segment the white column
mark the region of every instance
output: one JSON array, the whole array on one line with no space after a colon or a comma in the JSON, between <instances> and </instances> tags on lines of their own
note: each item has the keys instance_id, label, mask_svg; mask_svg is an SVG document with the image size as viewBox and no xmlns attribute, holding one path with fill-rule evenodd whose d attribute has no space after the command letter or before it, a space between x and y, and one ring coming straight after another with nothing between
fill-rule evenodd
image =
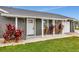
<instances>
[{"instance_id":1,"label":"white column","mask_svg":"<svg viewBox=\"0 0 79 59\"><path fill-rule=\"evenodd\" d=\"M26 40L28 37L28 32L27 34L28 29L27 25L28 27L28 16L26 19Z\"/></svg>"},{"instance_id":2,"label":"white column","mask_svg":"<svg viewBox=\"0 0 79 59\"><path fill-rule=\"evenodd\" d=\"M42 37L44 37L44 19L41 19L42 23L41 30L42 28Z\"/></svg>"},{"instance_id":3,"label":"white column","mask_svg":"<svg viewBox=\"0 0 79 59\"><path fill-rule=\"evenodd\" d=\"M64 29L63 27L61 35L62 34L64 34ZM63 22L64 22L66 21L62 20L62 25L64 26L64 23Z\"/></svg>"},{"instance_id":4,"label":"white column","mask_svg":"<svg viewBox=\"0 0 79 59\"><path fill-rule=\"evenodd\" d=\"M15 29L19 28L18 27L18 18L16 16L15 21Z\"/></svg>"},{"instance_id":5,"label":"white column","mask_svg":"<svg viewBox=\"0 0 79 59\"><path fill-rule=\"evenodd\" d=\"M53 27L54 25L55 26L55 20L53 20ZM55 27L54 28L53 33L54 36L55 34Z\"/></svg>"}]
</instances>

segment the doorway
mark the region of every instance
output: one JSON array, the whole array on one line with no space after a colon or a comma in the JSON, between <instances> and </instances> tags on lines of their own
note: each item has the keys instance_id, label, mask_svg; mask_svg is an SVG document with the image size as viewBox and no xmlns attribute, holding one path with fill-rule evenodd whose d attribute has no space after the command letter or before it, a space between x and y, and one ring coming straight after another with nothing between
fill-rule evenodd
<instances>
[{"instance_id":1,"label":"doorway","mask_svg":"<svg viewBox=\"0 0 79 59\"><path fill-rule=\"evenodd\" d=\"M35 24L34 26L34 20L36 19L28 18L27 21L27 36L34 36L35 32L34 34L34 28Z\"/></svg>"}]
</instances>

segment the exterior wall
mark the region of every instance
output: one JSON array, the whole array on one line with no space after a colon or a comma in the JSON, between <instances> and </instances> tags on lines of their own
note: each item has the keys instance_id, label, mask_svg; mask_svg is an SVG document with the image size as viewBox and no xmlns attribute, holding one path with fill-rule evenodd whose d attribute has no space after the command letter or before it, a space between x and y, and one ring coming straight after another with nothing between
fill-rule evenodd
<instances>
[{"instance_id":1,"label":"exterior wall","mask_svg":"<svg viewBox=\"0 0 79 59\"><path fill-rule=\"evenodd\" d=\"M74 32L75 26L74 27L74 22L72 21L70 21L70 32Z\"/></svg>"},{"instance_id":2,"label":"exterior wall","mask_svg":"<svg viewBox=\"0 0 79 59\"><path fill-rule=\"evenodd\" d=\"M0 38L4 37L3 36L4 31L5 33L6 28L6 24L11 24L15 25L15 18L9 17L4 17L0 16ZM24 18L18 18L18 28L24 31L22 37L22 39L25 39L26 37L26 21L25 23L26 19Z\"/></svg>"},{"instance_id":3,"label":"exterior wall","mask_svg":"<svg viewBox=\"0 0 79 59\"><path fill-rule=\"evenodd\" d=\"M5 33L6 28L6 24L15 24L15 19L13 18L9 18L0 16L0 38L4 37L3 36L4 31Z\"/></svg>"},{"instance_id":4,"label":"exterior wall","mask_svg":"<svg viewBox=\"0 0 79 59\"><path fill-rule=\"evenodd\" d=\"M26 39L26 24L27 26L26 22L26 18L18 18L18 28L22 30L23 31L22 38L22 39Z\"/></svg>"},{"instance_id":5,"label":"exterior wall","mask_svg":"<svg viewBox=\"0 0 79 59\"><path fill-rule=\"evenodd\" d=\"M13 24L15 25L15 18L9 17L4 17L0 16L0 38L3 37L3 33L5 32L6 28L6 24L10 24L8 23ZM27 35L26 32L27 34L27 28L26 24L27 26L27 21L26 20L28 19L22 18L18 18L18 28L22 29L24 31L23 35L23 39L25 39ZM68 21L62 21L62 23L64 27L62 32L65 33L70 33L68 32L73 31L73 27L72 29L73 26L71 26L72 24ZM41 19L36 19L35 23L36 21L36 25L33 26L37 28L32 30L36 31L36 35L41 35L42 34L41 27ZM34 18L34 20L35 20L35 19ZM35 33L34 32L34 34L35 34Z\"/></svg>"},{"instance_id":6,"label":"exterior wall","mask_svg":"<svg viewBox=\"0 0 79 59\"><path fill-rule=\"evenodd\" d=\"M41 26L42 26L41 23L42 25L41 19L36 19L36 35L41 35L42 33L42 31Z\"/></svg>"}]
</instances>

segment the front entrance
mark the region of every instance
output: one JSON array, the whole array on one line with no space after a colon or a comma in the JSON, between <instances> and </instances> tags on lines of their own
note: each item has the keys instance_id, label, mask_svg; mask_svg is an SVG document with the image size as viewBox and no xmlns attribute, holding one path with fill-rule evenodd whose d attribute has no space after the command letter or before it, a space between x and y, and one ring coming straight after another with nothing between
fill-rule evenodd
<instances>
[{"instance_id":1,"label":"front entrance","mask_svg":"<svg viewBox=\"0 0 79 59\"><path fill-rule=\"evenodd\" d=\"M28 18L27 21L27 35L29 36L33 36L35 34L34 31L34 19L30 18Z\"/></svg>"},{"instance_id":2,"label":"front entrance","mask_svg":"<svg viewBox=\"0 0 79 59\"><path fill-rule=\"evenodd\" d=\"M70 31L70 22L68 21L63 21L64 28L63 29L63 33L69 33Z\"/></svg>"}]
</instances>

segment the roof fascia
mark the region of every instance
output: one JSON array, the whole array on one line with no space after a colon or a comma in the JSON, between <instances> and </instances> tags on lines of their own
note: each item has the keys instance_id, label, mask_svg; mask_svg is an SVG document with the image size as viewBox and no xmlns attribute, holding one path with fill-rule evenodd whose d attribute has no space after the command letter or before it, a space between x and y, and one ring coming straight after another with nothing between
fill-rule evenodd
<instances>
[{"instance_id":1,"label":"roof fascia","mask_svg":"<svg viewBox=\"0 0 79 59\"><path fill-rule=\"evenodd\" d=\"M5 10L0 8L0 12L1 11L5 13L10 13Z\"/></svg>"},{"instance_id":2,"label":"roof fascia","mask_svg":"<svg viewBox=\"0 0 79 59\"><path fill-rule=\"evenodd\" d=\"M43 17L31 16L26 16L28 15L24 16L20 15L15 15L11 14L1 13L1 16L12 17L17 17L28 18L36 18L47 19L59 20L68 20L70 18L61 19L63 18L57 18L47 17Z\"/></svg>"}]
</instances>

